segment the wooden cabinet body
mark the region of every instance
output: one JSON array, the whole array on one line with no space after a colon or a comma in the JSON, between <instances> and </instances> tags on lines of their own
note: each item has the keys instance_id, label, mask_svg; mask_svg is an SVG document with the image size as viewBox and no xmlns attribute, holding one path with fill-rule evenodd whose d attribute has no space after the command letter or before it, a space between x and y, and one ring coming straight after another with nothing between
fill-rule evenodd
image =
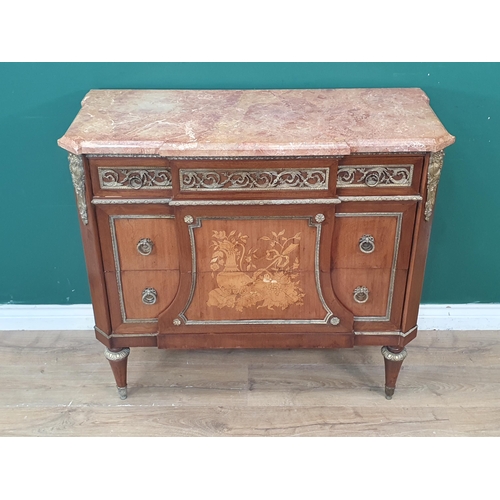
<instances>
[{"instance_id":1,"label":"wooden cabinet body","mask_svg":"<svg viewBox=\"0 0 500 500\"><path fill-rule=\"evenodd\" d=\"M154 155L149 152L150 143L123 131L129 144L142 145L140 151L121 153L116 139L112 150L102 144L72 149L68 147L71 129L59 143L70 150L70 166L75 184L96 323L96 337L106 346L119 388L126 386L126 357L120 349L147 346L174 349L239 348L337 348L364 345L385 345L386 383L391 397L406 344L416 336L418 312L436 190L443 158L442 149L417 151L395 143L392 151L344 152L346 141L330 147L332 154L257 154L263 148L249 152L243 119L232 131L247 149L228 151L228 146L220 144L221 156L200 151L167 154L158 147ZM274 120L286 124L283 108L277 108ZM200 95L192 93L193 104ZM323 153L324 143L316 149Z\"/></svg>"}]
</instances>

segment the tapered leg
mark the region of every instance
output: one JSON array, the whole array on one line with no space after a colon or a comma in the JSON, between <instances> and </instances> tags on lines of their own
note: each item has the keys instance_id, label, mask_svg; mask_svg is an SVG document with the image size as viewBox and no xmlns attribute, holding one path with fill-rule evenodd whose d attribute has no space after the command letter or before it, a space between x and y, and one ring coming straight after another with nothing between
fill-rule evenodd
<instances>
[{"instance_id":1,"label":"tapered leg","mask_svg":"<svg viewBox=\"0 0 500 500\"><path fill-rule=\"evenodd\" d=\"M119 397L123 400L127 398L127 364L128 356L130 353L130 348L116 349L111 349L105 348L105 356L109 361L117 386Z\"/></svg>"},{"instance_id":2,"label":"tapered leg","mask_svg":"<svg viewBox=\"0 0 500 500\"><path fill-rule=\"evenodd\" d=\"M384 357L385 369L385 389L386 399L391 399L394 393L397 380L403 361L407 355L407 352L405 348L384 346L381 351Z\"/></svg>"}]
</instances>

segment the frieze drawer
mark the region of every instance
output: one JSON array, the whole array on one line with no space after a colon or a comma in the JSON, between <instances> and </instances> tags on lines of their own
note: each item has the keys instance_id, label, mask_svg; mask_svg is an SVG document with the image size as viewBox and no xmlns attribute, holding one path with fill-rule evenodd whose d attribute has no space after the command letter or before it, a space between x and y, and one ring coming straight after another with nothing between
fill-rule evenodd
<instances>
[{"instance_id":1,"label":"frieze drawer","mask_svg":"<svg viewBox=\"0 0 500 500\"><path fill-rule=\"evenodd\" d=\"M389 196L419 194L423 165L422 157L403 155L389 156L371 155L365 156L360 155L352 157L345 157L339 160L336 183L338 194L346 196L378 196L385 195Z\"/></svg>"},{"instance_id":2,"label":"frieze drawer","mask_svg":"<svg viewBox=\"0 0 500 500\"><path fill-rule=\"evenodd\" d=\"M89 162L94 197L109 199L127 199L131 198L152 199L172 197L172 173L167 159L145 156L116 158L112 157L89 157Z\"/></svg>"},{"instance_id":3,"label":"frieze drawer","mask_svg":"<svg viewBox=\"0 0 500 500\"><path fill-rule=\"evenodd\" d=\"M312 159L289 159L239 160L235 159L217 160L198 160L194 161L184 160L174 160L170 162L174 179L179 179L179 186L174 188L174 194L178 199L221 198L264 198L270 195L305 198L313 196L319 198L332 196L335 192L337 166L338 160L334 158Z\"/></svg>"}]
</instances>

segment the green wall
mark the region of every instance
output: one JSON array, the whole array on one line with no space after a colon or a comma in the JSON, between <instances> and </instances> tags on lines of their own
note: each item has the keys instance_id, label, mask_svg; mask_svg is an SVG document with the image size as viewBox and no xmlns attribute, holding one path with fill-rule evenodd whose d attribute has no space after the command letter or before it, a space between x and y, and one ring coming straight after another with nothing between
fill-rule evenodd
<instances>
[{"instance_id":1,"label":"green wall","mask_svg":"<svg viewBox=\"0 0 500 500\"><path fill-rule=\"evenodd\" d=\"M68 304L89 303L90 299L73 191L67 164L67 155L55 142L63 135L80 108L80 101L90 88L199 88L204 89L396 87L420 87L429 95L432 107L450 133L456 136L456 143L447 149L437 202L422 301L428 303L500 302L500 196L500 64L494 63L2 63L0 67L0 135L2 142L0 161L0 212L1 216L0 269L0 304Z\"/></svg>"}]
</instances>

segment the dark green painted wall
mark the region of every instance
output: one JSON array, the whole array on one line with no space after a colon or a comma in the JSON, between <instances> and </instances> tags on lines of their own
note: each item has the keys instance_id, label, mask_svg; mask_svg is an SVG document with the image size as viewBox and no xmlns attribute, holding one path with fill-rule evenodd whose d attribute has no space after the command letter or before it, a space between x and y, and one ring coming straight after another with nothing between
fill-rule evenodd
<instances>
[{"instance_id":1,"label":"dark green painted wall","mask_svg":"<svg viewBox=\"0 0 500 500\"><path fill-rule=\"evenodd\" d=\"M90 299L72 186L67 166L67 153L56 146L56 140L63 135L79 109L81 99L91 88L205 88L209 89L383 87L420 87L429 95L432 107L450 133L456 136L456 143L448 148L438 196L423 296L423 303L500 302L500 196L500 64L494 63L196 63L83 63L18 64L3 63L0 67L0 134L2 145L0 160L0 303L47 304L89 303Z\"/></svg>"}]
</instances>

